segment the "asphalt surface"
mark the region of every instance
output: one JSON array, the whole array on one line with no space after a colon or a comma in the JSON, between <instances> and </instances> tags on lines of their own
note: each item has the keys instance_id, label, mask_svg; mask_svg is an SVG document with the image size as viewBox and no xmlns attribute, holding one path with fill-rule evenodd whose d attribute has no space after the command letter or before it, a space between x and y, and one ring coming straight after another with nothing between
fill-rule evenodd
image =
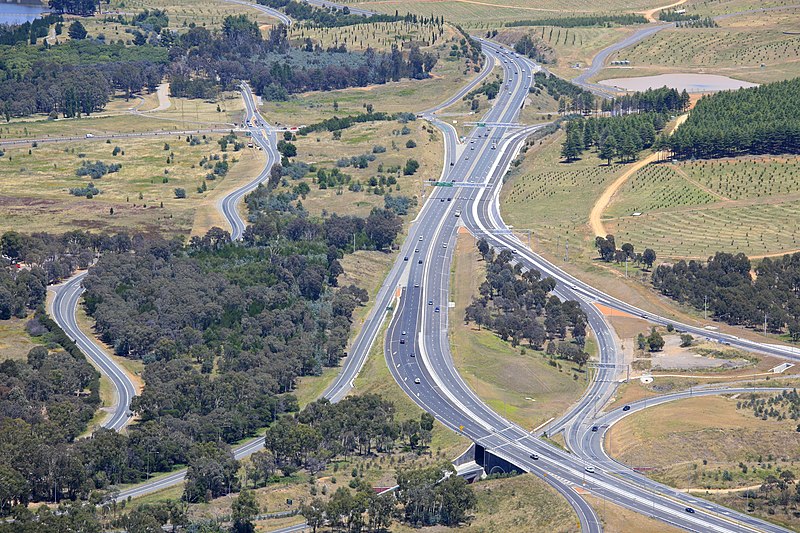
<instances>
[{"instance_id":1,"label":"asphalt surface","mask_svg":"<svg viewBox=\"0 0 800 533\"><path fill-rule=\"evenodd\" d=\"M397 261L407 264L406 284L385 341L385 356L395 379L411 398L447 426L464 434L493 453L545 479L563 494L574 496L567 499L577 512L583 531L599 531L601 527L594 512L583 499L574 497L575 488L582 488L622 506L690 531L784 531L780 528L710 503L690 514L684 510L698 500L683 494L666 494L670 489L654 483L646 484L636 477L631 481L619 477L620 464L609 472L602 464L594 465L580 453L570 454L548 444L524 429L506 420L486 406L463 381L454 368L447 338L447 316L451 254L457 228L461 223L477 235L486 237L494 247L516 249L516 260L525 267L542 269L501 222L495 193L526 132L498 124L487 131L480 127L467 137L464 150L454 163L444 180L457 182L453 188L437 187L428 202L434 206L423 213L407 239L418 249L405 261L405 255ZM592 329L600 341L601 361L609 366L600 368L589 392L567 416L565 423L575 424L577 436L592 412L596 401L601 402L613 392L617 351L607 325L595 308L568 282L561 282L555 290L560 297L582 300ZM505 72L505 82L493 108L484 118L483 123L513 124L526 95L534 65L485 42L487 52L499 56ZM452 128L442 128L446 136L453 137ZM450 138L447 146L455 145L457 140ZM536 461L530 457L534 452L540 457ZM586 466L594 467L594 472L587 473Z\"/></svg>"},{"instance_id":2,"label":"asphalt surface","mask_svg":"<svg viewBox=\"0 0 800 533\"><path fill-rule=\"evenodd\" d=\"M238 240L242 238L246 225L238 210L238 204L246 195L268 179L272 166L281 160L277 150L277 143L275 133L259 112L256 103L256 99L247 83L242 83L241 88L245 106L245 126L253 142L264 151L267 160L263 169L256 178L244 186L231 192L220 200L219 208L231 227L231 240Z\"/></svg>"},{"instance_id":3,"label":"asphalt surface","mask_svg":"<svg viewBox=\"0 0 800 533\"><path fill-rule=\"evenodd\" d=\"M278 19L280 23L289 26L293 23L292 19L280 10L274 9L267 6L242 0L223 0L229 3L240 4L260 11L273 18Z\"/></svg>"},{"instance_id":4,"label":"asphalt surface","mask_svg":"<svg viewBox=\"0 0 800 533\"><path fill-rule=\"evenodd\" d=\"M184 130L159 131L92 135L92 137L80 136L65 136L0 140L0 146L25 145L35 143L39 144L75 141L101 141L122 138L135 138L146 137L179 136L194 135L212 133L229 133L235 130L233 126L230 128L212 128L206 129Z\"/></svg>"},{"instance_id":5,"label":"asphalt surface","mask_svg":"<svg viewBox=\"0 0 800 533\"><path fill-rule=\"evenodd\" d=\"M109 358L103 350L79 328L76 319L76 314L79 298L85 290L81 284L87 272L83 272L74 276L62 284L54 287L55 296L52 302L51 316L66 334L73 339L81 350L100 370L111 382L115 391L115 404L112 408L111 416L106 419L101 425L106 428L118 431L126 425L132 417L129 407L131 401L136 394L136 389L125 371Z\"/></svg>"}]
</instances>

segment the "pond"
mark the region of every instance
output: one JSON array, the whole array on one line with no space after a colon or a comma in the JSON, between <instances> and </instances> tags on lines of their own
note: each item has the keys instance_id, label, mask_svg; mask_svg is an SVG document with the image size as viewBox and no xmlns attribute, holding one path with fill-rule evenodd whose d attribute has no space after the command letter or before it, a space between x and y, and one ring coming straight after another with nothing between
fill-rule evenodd
<instances>
[{"instance_id":1,"label":"pond","mask_svg":"<svg viewBox=\"0 0 800 533\"><path fill-rule=\"evenodd\" d=\"M42 5L24 5L13 3L0 3L0 25L15 25L22 24L26 22L30 22L39 17L48 10Z\"/></svg>"},{"instance_id":2,"label":"pond","mask_svg":"<svg viewBox=\"0 0 800 533\"><path fill-rule=\"evenodd\" d=\"M599 82L600 84L628 91L643 91L649 88L658 88L666 86L680 91L685 90L690 93L711 92L758 86L755 84L720 75L683 73L681 74L665 74L641 77L608 79Z\"/></svg>"}]
</instances>

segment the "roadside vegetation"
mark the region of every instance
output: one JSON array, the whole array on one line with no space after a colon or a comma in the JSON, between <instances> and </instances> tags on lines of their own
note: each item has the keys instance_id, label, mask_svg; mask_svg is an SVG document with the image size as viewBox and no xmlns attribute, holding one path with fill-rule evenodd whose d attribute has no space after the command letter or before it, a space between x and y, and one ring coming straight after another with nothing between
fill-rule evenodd
<instances>
[{"instance_id":1,"label":"roadside vegetation","mask_svg":"<svg viewBox=\"0 0 800 533\"><path fill-rule=\"evenodd\" d=\"M540 299L547 295L536 287L519 299L539 297L543 314L545 304L550 310L550 319L540 317L524 324L518 318L523 314L521 301L515 301L498 283L502 280L520 279L508 268L503 268L503 263L482 258L472 237L459 234L451 280L455 305L451 313L451 347L456 366L472 389L497 412L527 429L533 429L561 413L580 397L587 383L588 373L583 363L588 356L582 349L591 350L591 342L580 336L580 344L573 335L565 335L566 341L547 342L545 327L549 327L556 339L562 325L566 328L566 317L562 314L555 318L555 306ZM492 282L494 295L490 302L487 291ZM535 345L522 338L530 334ZM487 268L492 271L491 283L487 277ZM477 317L481 325L474 323Z\"/></svg>"}]
</instances>

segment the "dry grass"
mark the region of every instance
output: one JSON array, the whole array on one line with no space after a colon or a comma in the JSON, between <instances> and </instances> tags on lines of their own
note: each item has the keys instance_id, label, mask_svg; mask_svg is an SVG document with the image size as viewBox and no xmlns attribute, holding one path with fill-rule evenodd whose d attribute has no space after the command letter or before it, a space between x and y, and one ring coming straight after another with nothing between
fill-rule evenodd
<instances>
[{"instance_id":1,"label":"dry grass","mask_svg":"<svg viewBox=\"0 0 800 533\"><path fill-rule=\"evenodd\" d=\"M560 0L544 3L533 3L522 0L416 0L409 1L389 0L378 0L356 1L346 0L344 4L362 7L380 12L393 14L396 10L401 13L410 12L425 16L444 16L446 20L458 23L469 28L490 28L509 21L534 18L582 15L604 13L634 12L663 5L664 1L654 0L601 0L588 4L581 0Z\"/></svg>"},{"instance_id":2,"label":"dry grass","mask_svg":"<svg viewBox=\"0 0 800 533\"><path fill-rule=\"evenodd\" d=\"M730 488L758 484L778 467L788 468L798 459L793 452L800 446L800 435L795 430L796 422L790 420L778 421L755 418L751 411L736 409L736 399L724 397L701 397L673 402L631 415L612 427L608 434L606 444L610 454L630 466L647 468L646 473L655 479L679 488ZM721 475L726 470L730 472L733 480L725 481ZM750 467L745 474L737 465L741 462Z\"/></svg>"},{"instance_id":3,"label":"dry grass","mask_svg":"<svg viewBox=\"0 0 800 533\"><path fill-rule=\"evenodd\" d=\"M762 83L797 77L800 72L800 37L792 34L800 22L800 9L741 17L734 17L720 21L719 28L674 29L665 30L613 55L609 60L629 60L632 68L624 69L625 77L668 72L710 72L757 83ZM599 74L599 79L615 77L620 74L620 69L606 69Z\"/></svg>"},{"instance_id":4,"label":"dry grass","mask_svg":"<svg viewBox=\"0 0 800 533\"><path fill-rule=\"evenodd\" d=\"M27 147L9 147L0 166L0 210L3 220L0 230L25 228L29 231L63 231L79 228L98 231L134 230L187 236L193 227L195 212L211 211L218 195L213 193L216 188L229 190L228 177L207 182L208 191L201 194L196 190L210 170L200 166L201 159L215 154L223 156L216 141L221 135L209 135L200 145L191 146L183 137L139 138L119 139L111 144L94 141L46 144L31 149ZM93 180L87 176L76 176L75 171L83 161L97 161L122 164L121 170ZM229 149L230 181L237 183L240 177L235 161L256 159L255 151L246 149L236 153ZM71 195L68 189L83 187L90 181L102 192L91 199ZM174 188L185 188L187 199L176 199ZM116 157L111 154L117 146L122 150ZM252 172L254 167L245 165L245 170ZM175 158L166 162L171 153Z\"/></svg>"},{"instance_id":5,"label":"dry grass","mask_svg":"<svg viewBox=\"0 0 800 533\"><path fill-rule=\"evenodd\" d=\"M603 527L603 531L607 533L650 533L656 531L663 533L676 533L684 530L669 525L665 523L632 511L607 501L602 496L584 495L584 499L593 507L600 517Z\"/></svg>"},{"instance_id":6,"label":"dry grass","mask_svg":"<svg viewBox=\"0 0 800 533\"><path fill-rule=\"evenodd\" d=\"M561 362L561 368L550 366L543 352L538 352L526 347L525 353L500 339L489 330L479 330L472 324L466 325L463 320L466 307L477 293L478 286L485 277L485 266L479 259L474 238L461 232L458 237L451 283L455 305L449 316L451 345L454 361L461 374L473 390L497 412L526 428L532 429L563 412L581 396L586 383L585 374L576 372L569 363Z\"/></svg>"},{"instance_id":7,"label":"dry grass","mask_svg":"<svg viewBox=\"0 0 800 533\"><path fill-rule=\"evenodd\" d=\"M0 361L8 359L17 360L26 360L28 352L34 347L39 345L26 333L25 329L26 319L11 318L7 320L0 320Z\"/></svg>"},{"instance_id":8,"label":"dry grass","mask_svg":"<svg viewBox=\"0 0 800 533\"><path fill-rule=\"evenodd\" d=\"M404 124L393 122L378 122L359 124L342 131L341 140L334 140L331 132L318 132L297 138L298 160L329 170L336 168L336 160L371 153L375 144L386 147L386 153L378 153L367 169L359 169L351 166L340 168L341 172L351 176L351 183L360 182L364 189L359 192L350 191L347 185L337 188L320 189L313 174L303 179L312 188L307 198L302 200L303 206L312 214L332 213L367 216L374 207L384 207L384 197L375 193L368 184L370 178L395 176L397 185L384 187L386 194L416 197L421 204L420 194L426 193L422 181L439 178L443 158L440 134L424 121L417 120ZM415 159L421 164L414 176L403 176L402 168L408 159ZM288 190L296 186L298 182L288 180L284 189ZM405 125L411 132L407 135L398 134ZM407 148L406 143L410 140L417 145L413 148Z\"/></svg>"}]
</instances>

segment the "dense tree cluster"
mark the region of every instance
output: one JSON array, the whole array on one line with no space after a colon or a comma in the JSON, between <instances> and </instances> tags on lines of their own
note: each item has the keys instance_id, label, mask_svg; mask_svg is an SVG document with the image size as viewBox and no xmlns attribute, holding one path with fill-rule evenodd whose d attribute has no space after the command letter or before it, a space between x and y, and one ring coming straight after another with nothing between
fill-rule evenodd
<instances>
[{"instance_id":1,"label":"dense tree cluster","mask_svg":"<svg viewBox=\"0 0 800 533\"><path fill-rule=\"evenodd\" d=\"M606 237L597 236L595 240L595 245L601 259L606 262L610 262L614 261L618 264L628 261L651 268L656 259L656 252L649 248L645 249L641 254L636 252L633 244L625 243L617 250L615 237L612 235L606 235Z\"/></svg>"},{"instance_id":2,"label":"dense tree cluster","mask_svg":"<svg viewBox=\"0 0 800 533\"><path fill-rule=\"evenodd\" d=\"M434 17L428 18L409 13L402 16L396 11L394 15L386 14L373 14L368 16L352 14L348 8L339 9L333 6L329 7L321 7L295 0L258 0L260 4L281 10L295 20L304 22L310 26L327 27L326 28L347 26L368 23L393 22L402 22L443 25L444 21L443 17Z\"/></svg>"},{"instance_id":3,"label":"dense tree cluster","mask_svg":"<svg viewBox=\"0 0 800 533\"><path fill-rule=\"evenodd\" d=\"M581 16L520 20L505 23L506 27L533 26L552 26L566 28L584 27L593 26L609 26L613 24L624 25L643 24L647 23L647 19L641 15L637 14L622 14L618 15L603 15Z\"/></svg>"},{"instance_id":4,"label":"dense tree cluster","mask_svg":"<svg viewBox=\"0 0 800 533\"><path fill-rule=\"evenodd\" d=\"M745 154L767 154L800 153L800 78L763 85L758 87L721 92L702 98L692 111L687 121L666 140L666 144L678 158L711 158L735 156Z\"/></svg>"},{"instance_id":5,"label":"dense tree cluster","mask_svg":"<svg viewBox=\"0 0 800 533\"><path fill-rule=\"evenodd\" d=\"M377 121L388 121L397 119L399 114L390 114L382 112L369 112L367 113L361 113L340 118L335 116L316 123L304 126L298 130L298 135L306 135L313 132L322 131L334 131L346 129L357 123L363 123ZM412 114L415 120L416 116Z\"/></svg>"},{"instance_id":6,"label":"dense tree cluster","mask_svg":"<svg viewBox=\"0 0 800 533\"><path fill-rule=\"evenodd\" d=\"M394 417L394 404L376 395L366 395L349 397L335 404L322 399L310 404L295 417L285 416L270 426L265 435L265 451L253 459L257 467L253 473L253 482L266 481L279 469L288 476L302 467L313 474L325 469L329 461L338 457L349 457L355 455L371 455L377 453L390 453L399 444L415 449L430 442L434 418L425 412L419 420L396 421Z\"/></svg>"},{"instance_id":7,"label":"dense tree cluster","mask_svg":"<svg viewBox=\"0 0 800 533\"><path fill-rule=\"evenodd\" d=\"M97 112L103 109L115 91L123 91L129 96L140 91L146 87L153 91L163 78L164 68L162 64L145 61L120 61L91 65L66 65L48 62L39 62L24 75L11 77L14 73L0 70L0 110L6 119L38 113L46 113L52 116L77 117ZM89 49L97 46L90 44Z\"/></svg>"},{"instance_id":8,"label":"dense tree cluster","mask_svg":"<svg viewBox=\"0 0 800 533\"><path fill-rule=\"evenodd\" d=\"M47 285L61 280L69 276L77 267L86 268L91 262L96 252L116 246L112 238L95 236L79 231L56 235L41 233L30 235L9 231L0 236L0 254L2 254L0 273L0 321L15 316L23 319L32 310L39 308L45 302Z\"/></svg>"},{"instance_id":9,"label":"dense tree cluster","mask_svg":"<svg viewBox=\"0 0 800 533\"><path fill-rule=\"evenodd\" d=\"M561 302L556 296L548 294L556 287L553 278L542 278L538 270L529 270L523 273L518 265L512 265L513 255L510 250L504 250L496 255L485 240L479 240L477 248L485 260L487 271L486 280L479 285L480 297L472 301L466 308L465 321L491 329L504 340L510 340L515 347L524 339L535 349L541 349L547 339L565 340L569 329L577 350L561 351L580 365L585 363L588 357L583 351L586 335L586 316L576 301Z\"/></svg>"},{"instance_id":10,"label":"dense tree cluster","mask_svg":"<svg viewBox=\"0 0 800 533\"><path fill-rule=\"evenodd\" d=\"M330 249L329 254L353 250L352 246L355 238L358 249L373 249L382 250L391 246L399 233L402 223L400 217L388 209L373 208L369 216L365 218L347 215L343 216L333 214L321 221L311 220L302 208L292 204L299 194L299 190L274 195L269 187L260 186L246 198L252 224L245 231L244 238L246 242L259 243L267 241L280 235L286 236L290 241L304 242L308 240L322 239ZM293 217L291 223L286 222L286 217ZM280 179L280 172L276 178Z\"/></svg>"},{"instance_id":11,"label":"dense tree cluster","mask_svg":"<svg viewBox=\"0 0 800 533\"><path fill-rule=\"evenodd\" d=\"M87 16L93 15L99 9L100 0L49 0L49 5L51 9L57 13L65 13L74 15Z\"/></svg>"},{"instance_id":12,"label":"dense tree cluster","mask_svg":"<svg viewBox=\"0 0 800 533\"><path fill-rule=\"evenodd\" d=\"M674 88L663 87L655 89L648 89L643 92L637 92L602 101L602 111L611 113L615 115L648 112L667 114L687 110L690 98L688 92L684 89L681 93Z\"/></svg>"},{"instance_id":13,"label":"dense tree cluster","mask_svg":"<svg viewBox=\"0 0 800 533\"><path fill-rule=\"evenodd\" d=\"M672 265L660 265L653 274L653 286L662 293L678 301L687 303L700 310L706 307L717 319L733 325L742 325L762 329L766 317L768 331L775 332L789 331L794 341L800 339L800 299L797 295L797 280L800 275L800 253L776 258L764 258L754 269L748 257L740 253L735 255L719 252L706 261L680 261Z\"/></svg>"},{"instance_id":14,"label":"dense tree cluster","mask_svg":"<svg viewBox=\"0 0 800 533\"><path fill-rule=\"evenodd\" d=\"M404 522L415 527L441 525L454 527L465 521L468 513L476 504L476 496L464 479L456 475L451 464L444 464L416 469L405 469L398 471L396 478L398 488L395 493L379 495L368 485L362 481L354 480L350 485L356 492L340 486L327 502L317 497L301 507L301 512L312 531L316 532L321 526L328 525L335 531L357 532L362 531L374 532L387 531L395 516L399 516Z\"/></svg>"},{"instance_id":15,"label":"dense tree cluster","mask_svg":"<svg viewBox=\"0 0 800 533\"><path fill-rule=\"evenodd\" d=\"M421 52L417 46L412 46L406 57L400 49L394 46L389 54L378 53L369 48L364 54L350 53L342 46L325 51L308 40L301 48L293 48L288 40L286 26L280 25L272 29L267 39L262 39L258 26L244 16L229 17L224 20L222 32L215 34L204 28L196 27L177 38L169 53L173 61L171 68L171 92L177 96L191 96L213 90L218 86L224 89L233 88L237 80L249 80L256 93L273 100L285 99L292 93L313 90L331 90L410 78L421 79L427 77L438 59L433 54Z\"/></svg>"},{"instance_id":16,"label":"dense tree cluster","mask_svg":"<svg viewBox=\"0 0 800 533\"><path fill-rule=\"evenodd\" d=\"M537 62L544 63L555 63L556 59L555 51L538 36L526 34L515 43L514 49L518 54L526 56Z\"/></svg>"},{"instance_id":17,"label":"dense tree cluster","mask_svg":"<svg viewBox=\"0 0 800 533\"><path fill-rule=\"evenodd\" d=\"M580 87L554 75L540 70L534 74L532 86L529 91L537 94L542 90L546 90L555 100L560 102L560 112L589 113L595 108L595 99L592 93Z\"/></svg>"},{"instance_id":18,"label":"dense tree cluster","mask_svg":"<svg viewBox=\"0 0 800 533\"><path fill-rule=\"evenodd\" d=\"M63 16L55 14L48 14L29 22L17 25L0 25L0 45L13 45L19 43L28 43L35 44L37 40L47 36L51 25L59 23L63 21Z\"/></svg>"},{"instance_id":19,"label":"dense tree cluster","mask_svg":"<svg viewBox=\"0 0 800 533\"><path fill-rule=\"evenodd\" d=\"M648 113L623 115L621 116L580 118L569 121L566 128L566 137L563 144L561 154L568 163L579 159L584 150L595 148L600 158L608 160L609 164L615 156L624 162L635 161L642 150L652 147L655 143L657 132L663 129L666 123L666 117L659 113L650 112Z\"/></svg>"}]
</instances>

